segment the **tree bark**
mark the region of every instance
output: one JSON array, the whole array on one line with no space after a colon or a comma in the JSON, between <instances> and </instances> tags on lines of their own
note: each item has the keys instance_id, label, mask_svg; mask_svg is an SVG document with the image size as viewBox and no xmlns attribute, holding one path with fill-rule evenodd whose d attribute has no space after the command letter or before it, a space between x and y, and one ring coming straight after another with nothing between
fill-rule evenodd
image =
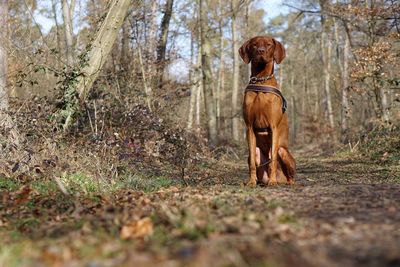
<instances>
[{"instance_id":1,"label":"tree bark","mask_svg":"<svg viewBox=\"0 0 400 267\"><path fill-rule=\"evenodd\" d=\"M232 136L234 141L239 141L239 135L240 131L239 126L240 123L239 118L238 102L239 82L239 61L238 52L239 48L237 40L237 28L236 15L237 17L236 8L236 0L231 0L232 18L231 24L232 44L233 62L232 83L232 107L231 111L232 123Z\"/></svg>"},{"instance_id":2,"label":"tree bark","mask_svg":"<svg viewBox=\"0 0 400 267\"><path fill-rule=\"evenodd\" d=\"M218 75L216 93L216 109L217 123L217 127L220 131L221 125L221 101L223 93L224 81L224 45L223 28L221 20L219 23L220 45L219 43L220 52L219 57L219 62Z\"/></svg>"},{"instance_id":3,"label":"tree bark","mask_svg":"<svg viewBox=\"0 0 400 267\"><path fill-rule=\"evenodd\" d=\"M9 105L7 87L6 88L7 82L8 67L7 60L7 54L5 45L6 43L7 37L8 7L8 0L0 0L0 111L8 110Z\"/></svg>"},{"instance_id":4,"label":"tree bark","mask_svg":"<svg viewBox=\"0 0 400 267\"><path fill-rule=\"evenodd\" d=\"M109 5L110 7L108 12L90 47L90 49L87 53L87 61L81 62L84 67L81 71L81 75L76 78L75 85L72 90L77 92L79 99L83 102L86 98L90 90L109 54L116 39L118 33L124 21L126 15L128 11L131 0L112 0ZM77 110L76 111L78 103L69 103L72 107L66 111L67 115L64 125L64 130L68 129ZM70 92L66 92L67 95L72 93Z\"/></svg>"},{"instance_id":5,"label":"tree bark","mask_svg":"<svg viewBox=\"0 0 400 267\"><path fill-rule=\"evenodd\" d=\"M154 1L152 2L151 11L151 18L147 40L148 46L146 46L147 66L147 70L150 78L149 85L152 88L156 88L158 81L158 75L157 70L155 65L156 61L157 41L156 43L157 37L157 12L159 5L158 1Z\"/></svg>"},{"instance_id":6,"label":"tree bark","mask_svg":"<svg viewBox=\"0 0 400 267\"><path fill-rule=\"evenodd\" d=\"M330 89L330 82L331 60L331 53L332 47L331 42L328 35L329 31L329 26L327 23L326 18L324 14L325 10L325 6L326 0L320 0L321 12L321 25L322 29L321 34L321 49L323 61L324 85L324 89L326 97L326 103L329 125L332 130L335 126L334 121L334 117Z\"/></svg>"},{"instance_id":7,"label":"tree bark","mask_svg":"<svg viewBox=\"0 0 400 267\"><path fill-rule=\"evenodd\" d=\"M150 111L152 111L152 91L150 87L148 86L147 81L146 73L143 59L141 47L138 41L137 49L139 61L142 77L144 90L145 92L145 99L147 106Z\"/></svg>"},{"instance_id":8,"label":"tree bark","mask_svg":"<svg viewBox=\"0 0 400 267\"><path fill-rule=\"evenodd\" d=\"M349 103L348 99L349 89L349 72L350 50L350 41L347 34L345 34L345 42L343 52L343 58L342 79L343 83L342 88L342 101L341 128L341 142L345 144L349 143L349 129L348 127L350 115L349 110Z\"/></svg>"},{"instance_id":9,"label":"tree bark","mask_svg":"<svg viewBox=\"0 0 400 267\"><path fill-rule=\"evenodd\" d=\"M160 33L160 37L158 43L157 52L157 56L158 78L158 87L162 89L163 83L163 78L165 66L165 60L167 41L170 21L172 14L173 8L173 4L174 0L167 0L165 7L165 11L162 19Z\"/></svg>"},{"instance_id":10,"label":"tree bark","mask_svg":"<svg viewBox=\"0 0 400 267\"><path fill-rule=\"evenodd\" d=\"M56 1L55 0L51 0L52 11L53 13L53 17L56 29L56 36L57 50L60 51L61 47L61 41L59 27L59 23L57 17Z\"/></svg>"},{"instance_id":11,"label":"tree bark","mask_svg":"<svg viewBox=\"0 0 400 267\"><path fill-rule=\"evenodd\" d=\"M202 93L203 84L202 73L200 73L201 75L198 85L196 87L196 109L195 120L195 124L197 128L198 131L200 131L201 119L201 111Z\"/></svg>"},{"instance_id":12,"label":"tree bark","mask_svg":"<svg viewBox=\"0 0 400 267\"><path fill-rule=\"evenodd\" d=\"M14 122L12 118L8 112L9 106L9 102L7 88L7 84L8 66L6 45L4 44L8 43L8 31L7 27L8 23L8 0L0 0L0 135L4 134L3 138L5 138L6 142L5 146L13 147L14 149L19 147L20 143L23 141ZM0 145L0 154L3 147Z\"/></svg>"},{"instance_id":13,"label":"tree bark","mask_svg":"<svg viewBox=\"0 0 400 267\"><path fill-rule=\"evenodd\" d=\"M194 69L192 73L191 80L191 87L190 91L191 91L189 107L189 111L187 129L192 129L195 106L201 107L199 106L201 105L196 105L197 103L195 102L200 102L200 97L196 97L198 93L201 89L199 85L201 78L201 51L199 47L198 52L198 54L197 59L194 65ZM197 117L197 113L201 113L199 112L200 111L196 112L196 119ZM199 125L199 121L197 124L197 118L196 121L197 126Z\"/></svg>"},{"instance_id":14,"label":"tree bark","mask_svg":"<svg viewBox=\"0 0 400 267\"><path fill-rule=\"evenodd\" d=\"M154 1L152 2L151 15L151 20L149 30L148 39L148 43L149 43L147 52L148 54L149 60L152 60L151 64L154 64L155 59L156 43L155 41L157 36L157 17L158 1Z\"/></svg>"},{"instance_id":15,"label":"tree bark","mask_svg":"<svg viewBox=\"0 0 400 267\"><path fill-rule=\"evenodd\" d=\"M129 21L130 20L126 19L122 27L122 32L121 47L120 62L122 69L127 72L129 71L130 57L130 28Z\"/></svg>"},{"instance_id":16,"label":"tree bark","mask_svg":"<svg viewBox=\"0 0 400 267\"><path fill-rule=\"evenodd\" d=\"M201 40L201 47L202 59L201 57L202 74L204 98L206 113L208 133L208 140L210 145L213 146L217 144L218 140L216 120L215 105L214 98L212 90L212 76L210 58L211 54L211 50L210 37L211 31L207 22L208 22L206 6L205 0L199 0L200 18Z\"/></svg>"},{"instance_id":17,"label":"tree bark","mask_svg":"<svg viewBox=\"0 0 400 267\"><path fill-rule=\"evenodd\" d=\"M62 12L64 23L64 29L66 45L66 51L67 63L70 68L73 65L74 61L73 37L73 32L72 17L74 5L74 0L72 0L70 6L67 1L68 0L62 0Z\"/></svg>"}]
</instances>

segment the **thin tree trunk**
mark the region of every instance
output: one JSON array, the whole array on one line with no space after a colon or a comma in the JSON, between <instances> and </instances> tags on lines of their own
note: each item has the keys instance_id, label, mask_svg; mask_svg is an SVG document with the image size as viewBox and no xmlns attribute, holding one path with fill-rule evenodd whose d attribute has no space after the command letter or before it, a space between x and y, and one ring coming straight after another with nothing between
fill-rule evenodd
<instances>
[{"instance_id":1,"label":"thin tree trunk","mask_svg":"<svg viewBox=\"0 0 400 267\"><path fill-rule=\"evenodd\" d=\"M349 143L349 129L348 127L350 115L349 110L348 94L349 92L349 71L350 49L350 42L348 37L346 33L345 37L345 41L343 53L343 66L342 71L343 69L342 76L343 83L342 92L342 99L341 134L341 142L345 144Z\"/></svg>"},{"instance_id":2,"label":"thin tree trunk","mask_svg":"<svg viewBox=\"0 0 400 267\"><path fill-rule=\"evenodd\" d=\"M388 123L390 122L389 106L388 97L388 92L385 87L384 85L378 85L380 96L381 106L380 104L382 117L383 118L383 122Z\"/></svg>"},{"instance_id":3,"label":"thin tree trunk","mask_svg":"<svg viewBox=\"0 0 400 267\"><path fill-rule=\"evenodd\" d=\"M147 50L146 49L147 61L147 69L150 77L150 81L149 85L153 88L157 85L158 79L158 78L155 67L156 59L156 48L157 42L156 44L157 36L157 12L159 5L158 1L152 1L151 12L151 20L149 28L148 37L148 46L146 46Z\"/></svg>"},{"instance_id":4,"label":"thin tree trunk","mask_svg":"<svg viewBox=\"0 0 400 267\"><path fill-rule=\"evenodd\" d=\"M240 132L239 125L239 116L238 103L239 81L239 61L238 52L239 48L237 40L237 26L236 17L237 15L235 9L236 5L235 0L231 0L232 18L231 24L232 44L233 62L232 83L232 107L231 111L232 123L232 136L234 141L239 141L239 136Z\"/></svg>"},{"instance_id":5,"label":"thin tree trunk","mask_svg":"<svg viewBox=\"0 0 400 267\"><path fill-rule=\"evenodd\" d=\"M60 51L61 47L60 39L61 40L59 28L59 23L57 17L56 1L55 0L51 0L52 6L53 17L56 28L56 36L57 50Z\"/></svg>"},{"instance_id":6,"label":"thin tree trunk","mask_svg":"<svg viewBox=\"0 0 400 267\"><path fill-rule=\"evenodd\" d=\"M291 96L291 113L290 120L291 124L290 135L292 142L295 142L296 140L297 129L296 128L297 124L296 111L296 100L294 96L295 92L294 85L294 74L292 71L290 78L290 86Z\"/></svg>"},{"instance_id":7,"label":"thin tree trunk","mask_svg":"<svg viewBox=\"0 0 400 267\"><path fill-rule=\"evenodd\" d=\"M158 1L154 1L152 2L151 13L151 18L148 42L149 42L148 51L150 59L155 59L154 54L155 49L156 51L156 41L155 43L157 32L157 17Z\"/></svg>"},{"instance_id":8,"label":"thin tree trunk","mask_svg":"<svg viewBox=\"0 0 400 267\"><path fill-rule=\"evenodd\" d=\"M7 88L7 82L8 68L6 44L8 43L8 31L7 27L8 23L8 0L0 0L0 135L2 134L6 141L5 145L14 148L12 149L18 148L20 144L23 140L11 116L7 113L9 108L9 102ZM3 147L3 144L0 148L0 154Z\"/></svg>"},{"instance_id":9,"label":"thin tree trunk","mask_svg":"<svg viewBox=\"0 0 400 267\"><path fill-rule=\"evenodd\" d=\"M189 111L187 129L192 129L194 113L195 105L196 107L196 125L198 126L200 123L199 115L200 111L200 95L198 95L200 91L201 90L199 85L201 78L201 71L200 67L201 61L201 51L199 47L198 52L198 54L197 59L194 65L194 70L192 71L191 82L191 87L190 91L191 91L189 107Z\"/></svg>"},{"instance_id":10,"label":"thin tree trunk","mask_svg":"<svg viewBox=\"0 0 400 267\"><path fill-rule=\"evenodd\" d=\"M163 78L165 66L165 60L167 41L170 21L172 14L173 8L173 4L174 0L167 0L165 7L165 10L163 18L161 24L160 37L158 43L157 52L157 56L158 78L158 87L162 89L163 83Z\"/></svg>"},{"instance_id":11,"label":"thin tree trunk","mask_svg":"<svg viewBox=\"0 0 400 267\"><path fill-rule=\"evenodd\" d=\"M122 29L121 52L120 57L120 64L122 65L122 69L125 71L128 71L129 69L129 65L130 61L129 57L130 53L130 44L129 46L130 40L130 34L129 27L130 29L129 21L127 18L123 24Z\"/></svg>"},{"instance_id":12,"label":"thin tree trunk","mask_svg":"<svg viewBox=\"0 0 400 267\"><path fill-rule=\"evenodd\" d=\"M108 12L95 38L90 47L91 47L88 53L88 61L81 64L85 63L83 68L81 71L82 75L78 76L76 80L76 86L71 90L75 89L78 94L80 101L84 102L90 90L108 56L116 39L118 33L123 23L132 0L112 0L109 5L110 7ZM68 129L72 121L73 117L79 108L77 103L69 103L70 108L67 111L66 119L64 125L64 130ZM71 98L71 91L66 92L66 98ZM74 98L69 101L74 102Z\"/></svg>"},{"instance_id":13,"label":"thin tree trunk","mask_svg":"<svg viewBox=\"0 0 400 267\"><path fill-rule=\"evenodd\" d=\"M215 105L214 98L212 90L212 77L210 57L211 57L211 48L210 39L211 31L209 27L208 22L206 6L205 0L199 0L200 18L201 40L201 48L202 58L201 62L202 70L203 78L202 76L203 84L204 99L205 105L207 122L208 134L208 141L212 146L217 144L218 140L216 120Z\"/></svg>"},{"instance_id":14,"label":"thin tree trunk","mask_svg":"<svg viewBox=\"0 0 400 267\"><path fill-rule=\"evenodd\" d=\"M326 22L326 18L324 14L325 10L325 0L320 0L321 10L322 10L321 17L321 25L322 29L321 36L321 49L323 61L324 85L324 89L326 97L326 103L329 125L331 129L334 129L334 118L331 99L330 86L330 82L331 60L331 52L332 48L330 40L328 38L329 27Z\"/></svg>"},{"instance_id":15,"label":"thin tree trunk","mask_svg":"<svg viewBox=\"0 0 400 267\"><path fill-rule=\"evenodd\" d=\"M145 68L143 60L142 52L141 47L138 40L137 49L138 55L141 72L142 75L143 85L145 93L145 99L147 106L150 111L152 111L152 104L151 106L152 100L151 101L152 96L152 92L151 88L147 85L147 80Z\"/></svg>"},{"instance_id":16,"label":"thin tree trunk","mask_svg":"<svg viewBox=\"0 0 400 267\"><path fill-rule=\"evenodd\" d=\"M220 129L221 123L221 101L222 93L224 78L224 42L222 24L220 21L219 24L220 42L219 46L220 50L219 61L219 66L217 83L216 94L216 108L217 124L218 129Z\"/></svg>"},{"instance_id":17,"label":"thin tree trunk","mask_svg":"<svg viewBox=\"0 0 400 267\"><path fill-rule=\"evenodd\" d=\"M198 130L200 130L201 118L201 109L202 95L203 81L201 76L198 84L196 87L196 110L195 123ZM201 75L202 77L202 74Z\"/></svg>"},{"instance_id":18,"label":"thin tree trunk","mask_svg":"<svg viewBox=\"0 0 400 267\"><path fill-rule=\"evenodd\" d=\"M74 61L73 39L73 33L72 16L71 16L73 12L72 8L74 7L74 1L71 1L71 5L68 4L67 0L62 0L62 11L64 23L64 29L66 45L66 51L67 63L70 68L73 65Z\"/></svg>"},{"instance_id":19,"label":"thin tree trunk","mask_svg":"<svg viewBox=\"0 0 400 267\"><path fill-rule=\"evenodd\" d=\"M0 0L0 111L4 110L8 110L9 103L8 99L7 84L7 77L8 71L7 54L5 44L7 43L8 33L7 35L8 11L8 0Z\"/></svg>"}]
</instances>

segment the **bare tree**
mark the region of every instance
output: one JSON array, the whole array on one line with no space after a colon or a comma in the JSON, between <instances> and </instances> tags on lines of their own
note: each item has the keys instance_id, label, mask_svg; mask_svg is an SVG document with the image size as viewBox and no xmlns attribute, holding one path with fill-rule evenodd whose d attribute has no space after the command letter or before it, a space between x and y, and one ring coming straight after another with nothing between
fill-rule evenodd
<instances>
[{"instance_id":1,"label":"bare tree","mask_svg":"<svg viewBox=\"0 0 400 267\"><path fill-rule=\"evenodd\" d=\"M7 38L7 31L8 9L8 0L0 0L0 110L8 110L8 95L6 87L7 81L7 54L5 45Z\"/></svg>"},{"instance_id":2,"label":"bare tree","mask_svg":"<svg viewBox=\"0 0 400 267\"><path fill-rule=\"evenodd\" d=\"M157 48L157 53L158 75L158 87L161 88L163 83L163 77L165 65L165 59L167 42L170 20L172 15L173 5L174 0L167 0L163 17L161 24L160 35Z\"/></svg>"},{"instance_id":3,"label":"bare tree","mask_svg":"<svg viewBox=\"0 0 400 267\"><path fill-rule=\"evenodd\" d=\"M193 124L193 120L195 108L197 97L197 93L201 90L200 86L201 74L201 50L199 47L198 52L198 54L197 59L194 65L194 70L192 71L191 80L191 86L190 93L191 91L190 98L189 107L188 118L187 129L192 129Z\"/></svg>"},{"instance_id":4,"label":"bare tree","mask_svg":"<svg viewBox=\"0 0 400 267\"><path fill-rule=\"evenodd\" d=\"M349 94L349 72L350 50L350 43L349 38L347 34L345 34L345 42L343 52L343 57L342 80L342 99L341 103L342 107L341 118L341 142L347 144L349 141L349 119L350 119L348 94Z\"/></svg>"},{"instance_id":5,"label":"bare tree","mask_svg":"<svg viewBox=\"0 0 400 267\"><path fill-rule=\"evenodd\" d=\"M60 38L59 23L57 17L57 9L56 2L55 0L51 0L51 4L52 12L53 17L56 29L56 37L57 49L60 49L61 47L60 40L62 39Z\"/></svg>"},{"instance_id":6,"label":"bare tree","mask_svg":"<svg viewBox=\"0 0 400 267\"><path fill-rule=\"evenodd\" d=\"M330 87L331 58L332 48L330 37L330 27L327 21L327 18L325 14L325 8L326 0L320 0L321 12L321 25L322 29L321 34L321 49L323 62L324 66L323 65L324 81L324 87L326 99L326 104L329 123L330 129L334 129L335 126L334 119L331 96Z\"/></svg>"},{"instance_id":7,"label":"bare tree","mask_svg":"<svg viewBox=\"0 0 400 267\"><path fill-rule=\"evenodd\" d=\"M239 116L238 104L239 82L239 60L238 53L239 47L237 39L237 21L236 21L238 13L239 7L239 3L235 0L231 0L231 7L232 17L231 22L232 44L233 61L232 84L232 106L231 110L232 124L232 136L234 141L239 141L239 121L240 123Z\"/></svg>"},{"instance_id":8,"label":"bare tree","mask_svg":"<svg viewBox=\"0 0 400 267\"><path fill-rule=\"evenodd\" d=\"M70 4L69 2L68 4L67 0L62 0L62 11L64 23L64 27L66 46L66 52L67 62L68 66L72 66L74 62L74 58L73 39L73 29L72 18L73 12L75 5L75 0L71 0Z\"/></svg>"},{"instance_id":9,"label":"bare tree","mask_svg":"<svg viewBox=\"0 0 400 267\"><path fill-rule=\"evenodd\" d=\"M203 86L204 98L206 113L208 133L208 138L210 145L216 145L218 141L217 128L215 108L215 103L212 88L212 77L210 57L211 57L211 48L210 39L211 29L209 28L207 14L207 4L206 0L200 0L199 3L200 18L201 40L201 51L202 55L201 60Z\"/></svg>"},{"instance_id":10,"label":"bare tree","mask_svg":"<svg viewBox=\"0 0 400 267\"><path fill-rule=\"evenodd\" d=\"M109 6L109 10L100 28L96 34L94 41L90 44L90 49L87 53L87 62L82 62L83 68L81 71L82 75L78 76L74 84L74 88L72 88L65 93L68 95L74 94L71 90L77 92L81 102L85 100L90 90L109 54L111 50L128 11L131 0L112 0ZM69 108L66 113L67 114L63 128L68 129L77 110L77 103L69 103ZM74 101L74 97L73 99L70 101Z\"/></svg>"}]
</instances>

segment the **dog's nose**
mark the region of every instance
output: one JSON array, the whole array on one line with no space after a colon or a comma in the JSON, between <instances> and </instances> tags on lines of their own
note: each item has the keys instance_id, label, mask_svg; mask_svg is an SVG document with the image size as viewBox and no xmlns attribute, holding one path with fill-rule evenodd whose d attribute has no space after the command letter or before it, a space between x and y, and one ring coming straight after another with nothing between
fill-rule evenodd
<instances>
[{"instance_id":1,"label":"dog's nose","mask_svg":"<svg viewBox=\"0 0 400 267\"><path fill-rule=\"evenodd\" d=\"M265 51L265 47L258 47L257 50L259 53L264 53Z\"/></svg>"}]
</instances>

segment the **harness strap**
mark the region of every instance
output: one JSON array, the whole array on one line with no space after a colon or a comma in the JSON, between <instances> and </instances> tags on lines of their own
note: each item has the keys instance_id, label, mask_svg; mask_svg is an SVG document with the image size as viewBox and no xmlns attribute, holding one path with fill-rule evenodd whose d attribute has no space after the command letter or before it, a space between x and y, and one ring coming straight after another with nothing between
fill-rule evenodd
<instances>
[{"instance_id":1,"label":"harness strap","mask_svg":"<svg viewBox=\"0 0 400 267\"><path fill-rule=\"evenodd\" d=\"M259 85L250 84L246 87L245 92L251 91L254 92L256 92L271 93L276 95L280 97L282 101L282 113L285 113L287 109L287 102L286 100L279 89L276 88L271 86Z\"/></svg>"}]
</instances>

